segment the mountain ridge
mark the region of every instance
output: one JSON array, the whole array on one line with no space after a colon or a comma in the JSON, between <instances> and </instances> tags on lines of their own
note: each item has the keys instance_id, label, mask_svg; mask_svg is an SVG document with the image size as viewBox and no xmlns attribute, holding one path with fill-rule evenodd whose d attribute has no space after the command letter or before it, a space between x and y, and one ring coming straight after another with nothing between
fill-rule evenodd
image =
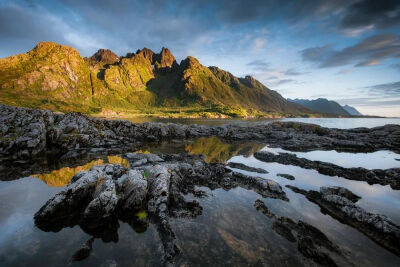
<instances>
[{"instance_id":1,"label":"mountain ridge","mask_svg":"<svg viewBox=\"0 0 400 267\"><path fill-rule=\"evenodd\" d=\"M57 111L78 111L91 114L101 113L107 110L135 113L149 113L168 110L169 114L182 113L186 116L229 116L233 117L276 116L308 116L315 113L299 105L288 102L277 92L269 89L251 76L240 78L216 67L204 67L197 59L190 56L178 63L169 49L164 47L157 53L145 48L121 57L107 49L99 49L93 56L83 58L75 48L51 42L40 42L29 52L0 59L0 101L6 104L38 108L45 108Z\"/></svg>"},{"instance_id":2,"label":"mountain ridge","mask_svg":"<svg viewBox=\"0 0 400 267\"><path fill-rule=\"evenodd\" d=\"M343 109L345 109L350 115L355 116L363 116L363 114L359 112L356 108L353 107L348 105L344 105L343 107L342 105Z\"/></svg>"},{"instance_id":3,"label":"mountain ridge","mask_svg":"<svg viewBox=\"0 0 400 267\"><path fill-rule=\"evenodd\" d=\"M327 114L331 114L341 116L350 116L351 114L346 111L340 104L334 101L326 99L327 98L319 98L311 100L305 99L301 99L295 98L297 99L287 99L288 101L299 104L315 112L319 112Z\"/></svg>"}]
</instances>

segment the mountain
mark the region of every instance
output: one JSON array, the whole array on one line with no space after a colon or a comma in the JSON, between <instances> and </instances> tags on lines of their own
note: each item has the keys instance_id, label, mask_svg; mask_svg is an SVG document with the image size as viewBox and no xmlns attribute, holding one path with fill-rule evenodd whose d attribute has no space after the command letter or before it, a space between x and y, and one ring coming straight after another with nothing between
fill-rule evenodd
<instances>
[{"instance_id":1,"label":"mountain","mask_svg":"<svg viewBox=\"0 0 400 267\"><path fill-rule=\"evenodd\" d=\"M298 99L288 99L288 101L299 104L313 111L323 113L336 115L343 116L348 116L350 115L341 105L334 101L331 101L327 99L323 98L319 98L314 100Z\"/></svg>"},{"instance_id":2,"label":"mountain","mask_svg":"<svg viewBox=\"0 0 400 267\"><path fill-rule=\"evenodd\" d=\"M362 114L355 108L351 106L347 105L341 107L343 108L343 109L347 111L350 115L357 116L362 116Z\"/></svg>"},{"instance_id":3,"label":"mountain","mask_svg":"<svg viewBox=\"0 0 400 267\"><path fill-rule=\"evenodd\" d=\"M214 116L222 114L228 116L262 116L305 115L313 112L299 105L288 101L275 91L271 90L252 77L238 78L228 72L215 67L205 67L196 59L190 56L178 63L169 49L163 47L160 53L144 48L120 57L109 49L100 49L92 57L82 58L78 51L71 47L51 42L41 42L29 52L0 59L0 101L6 104L38 108L43 108L59 111L78 111L91 114L113 112L136 114L140 113L151 114L183 114L187 116Z\"/></svg>"}]
</instances>

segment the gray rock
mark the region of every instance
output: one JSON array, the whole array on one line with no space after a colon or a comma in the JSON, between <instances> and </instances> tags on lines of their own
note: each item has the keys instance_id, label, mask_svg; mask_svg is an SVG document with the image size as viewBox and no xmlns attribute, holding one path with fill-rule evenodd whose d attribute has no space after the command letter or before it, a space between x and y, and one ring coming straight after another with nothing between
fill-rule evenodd
<instances>
[{"instance_id":1,"label":"gray rock","mask_svg":"<svg viewBox=\"0 0 400 267\"><path fill-rule=\"evenodd\" d=\"M120 197L120 202L119 204L123 210L130 210L139 208L143 206L147 194L148 188L148 184L146 179L141 171L137 170L129 170L129 172L118 179L117 183L118 193Z\"/></svg>"},{"instance_id":2,"label":"gray rock","mask_svg":"<svg viewBox=\"0 0 400 267\"><path fill-rule=\"evenodd\" d=\"M261 168L259 168L251 167L241 163L231 162L230 161L227 165L232 168L234 168L244 170L246 171L259 173L266 174L269 172Z\"/></svg>"},{"instance_id":3,"label":"gray rock","mask_svg":"<svg viewBox=\"0 0 400 267\"><path fill-rule=\"evenodd\" d=\"M96 237L100 237L106 242L118 239L117 230L119 226L118 219L128 222L133 228L139 231L147 228L148 220L155 224L164 248L165 260L171 263L180 250L175 235L169 222L169 217L192 218L202 214L202 208L197 200L188 201L184 198L189 192L196 196L196 186L207 186L212 189L220 187L227 190L239 186L256 192L265 197L288 200L280 185L271 180L231 172L224 164L213 164L204 162L199 156L189 155L164 155L163 159L157 155L147 154L129 154L126 158L151 161L137 167L132 166L129 170L117 164L110 164L94 166L88 171L82 171L76 174L66 188L51 199L35 214L35 223L41 229L47 231L58 231L64 227L71 227L77 224L86 232ZM149 214L144 219L134 215L138 209ZM85 253L89 251L82 249Z\"/></svg>"},{"instance_id":4,"label":"gray rock","mask_svg":"<svg viewBox=\"0 0 400 267\"><path fill-rule=\"evenodd\" d=\"M259 199L254 204L255 208L272 220L272 229L278 234L290 242L296 242L298 250L302 255L321 265L328 266L344 266L353 265L350 260L346 257L346 253L335 244L328 239L322 232L313 226L305 222L301 221L295 222L291 219L287 217L281 217L276 215L269 211L268 207Z\"/></svg>"},{"instance_id":5,"label":"gray rock","mask_svg":"<svg viewBox=\"0 0 400 267\"><path fill-rule=\"evenodd\" d=\"M371 170L359 167L357 168L346 168L330 163L318 161L314 161L303 158L298 158L295 154L285 153L280 153L276 154L269 152L263 151L254 153L254 157L265 162L275 162L286 165L292 165L307 169L314 169L322 174L332 176L339 176L351 180L365 181L372 184L390 185L394 189L400 189L400 168L394 168L382 170L383 169L375 169Z\"/></svg>"},{"instance_id":6,"label":"gray rock","mask_svg":"<svg viewBox=\"0 0 400 267\"><path fill-rule=\"evenodd\" d=\"M350 191L341 187L331 187L333 188L322 187L319 192L313 190L309 191L302 190L292 186L288 187L296 192L304 195L311 201L318 205L327 213L341 222L350 225L361 232L382 246L391 251L396 255L400 255L400 227L394 223L384 215L374 214L366 211L354 203L360 198Z\"/></svg>"},{"instance_id":7,"label":"gray rock","mask_svg":"<svg viewBox=\"0 0 400 267\"><path fill-rule=\"evenodd\" d=\"M167 124L153 123L134 124L127 121L91 118L78 113L58 114L43 110L13 107L0 104L0 160L30 159L34 156L51 151L58 153L77 148L93 149L114 147L129 148L140 142L147 141L156 141L191 138L202 136L216 136L229 140L261 140L268 143L272 146L278 146L288 150L305 151L319 149L328 150L332 149L359 152L383 150L390 150L400 153L400 125L388 125L369 129L365 128L353 129L330 129L311 124L291 122L256 123L247 125L234 125L216 126ZM158 159L146 159L155 163Z\"/></svg>"},{"instance_id":8,"label":"gray rock","mask_svg":"<svg viewBox=\"0 0 400 267\"><path fill-rule=\"evenodd\" d=\"M119 199L116 192L116 188L113 179L100 177L97 182L95 191L93 194L93 199L87 206L83 213L81 218L82 224L86 226L86 230L91 231L96 230L103 227L110 220L113 215Z\"/></svg>"},{"instance_id":9,"label":"gray rock","mask_svg":"<svg viewBox=\"0 0 400 267\"><path fill-rule=\"evenodd\" d=\"M279 173L276 175L284 178L285 178L289 180L295 180L295 177L289 174L283 174Z\"/></svg>"}]
</instances>

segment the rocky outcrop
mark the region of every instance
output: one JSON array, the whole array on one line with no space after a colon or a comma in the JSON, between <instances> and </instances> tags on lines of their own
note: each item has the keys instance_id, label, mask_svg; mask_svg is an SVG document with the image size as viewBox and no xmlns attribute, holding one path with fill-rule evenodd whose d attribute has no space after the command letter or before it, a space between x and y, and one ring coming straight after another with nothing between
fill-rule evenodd
<instances>
[{"instance_id":1,"label":"rocky outcrop","mask_svg":"<svg viewBox=\"0 0 400 267\"><path fill-rule=\"evenodd\" d=\"M282 177L289 180L295 180L295 177L289 174L286 174L278 173L277 176Z\"/></svg>"},{"instance_id":2,"label":"rocky outcrop","mask_svg":"<svg viewBox=\"0 0 400 267\"><path fill-rule=\"evenodd\" d=\"M127 153L123 156L128 159L131 165L129 169L117 164L110 164L95 166L88 171L81 171L74 176L64 190L60 192L48 201L34 216L35 224L44 231L59 231L65 227L71 227L78 224L84 231L96 238L100 238L105 242L118 240L118 219L128 222L135 231L143 231L147 226L149 222L155 224L164 248L165 260L171 263L180 250L173 230L169 222L169 217L192 218L202 214L202 208L197 201L187 201L184 195L191 193L195 196L201 195L195 187L204 186L212 189L221 188L228 190L237 187L242 187L254 191L262 196L288 201L285 193L279 184L271 180L235 173L226 168L225 164L213 164L204 162L199 156L181 155L163 155ZM81 258L90 254L92 240L89 244L85 244L76 257ZM141 213L146 215L137 215Z\"/></svg>"},{"instance_id":3,"label":"rocky outcrop","mask_svg":"<svg viewBox=\"0 0 400 267\"><path fill-rule=\"evenodd\" d=\"M304 190L288 185L287 187L292 189L295 192L305 195L307 199L315 203L320 206L321 210L343 223L347 224L353 227L363 233L377 243L400 257L400 227L394 223L384 215L374 214L366 211L354 203L358 201L359 197L354 194L350 191L341 187L321 187L319 192L314 190L308 191Z\"/></svg>"},{"instance_id":4,"label":"rocky outcrop","mask_svg":"<svg viewBox=\"0 0 400 267\"><path fill-rule=\"evenodd\" d=\"M115 63L119 61L119 58L115 53L108 49L99 49L96 53L92 55L89 59L93 61L99 62L105 64L111 64Z\"/></svg>"},{"instance_id":5,"label":"rocky outcrop","mask_svg":"<svg viewBox=\"0 0 400 267\"><path fill-rule=\"evenodd\" d=\"M259 199L255 201L254 205L257 210L261 212L269 218L273 220L272 229L278 234L290 242L296 242L298 251L304 256L323 266L345 266L352 265L350 261L347 259L346 254L341 248L329 240L320 230L305 222L301 221L295 222L291 219L287 217L281 217L276 215L270 211L263 201Z\"/></svg>"},{"instance_id":6,"label":"rocky outcrop","mask_svg":"<svg viewBox=\"0 0 400 267\"><path fill-rule=\"evenodd\" d=\"M174 70L176 70L179 66L175 58L168 48L163 47L160 53L161 54L155 54L154 57L154 65L156 70L160 72L166 72Z\"/></svg>"},{"instance_id":7,"label":"rocky outcrop","mask_svg":"<svg viewBox=\"0 0 400 267\"><path fill-rule=\"evenodd\" d=\"M42 153L56 153L59 157L74 150L98 148L114 149L131 147L143 142L194 138L204 136L216 136L228 140L255 140L269 143L271 147L278 146L286 149L300 151L332 149L343 151L374 151L384 149L400 152L400 125L388 125L371 129L361 128L345 130L324 128L316 125L290 122L277 122L266 124L212 126L151 123L134 124L128 121L116 120L107 120L88 117L79 113L57 114L44 110L30 109L13 107L0 104L0 161L9 160L28 160ZM376 171L369 181L376 183L381 182L380 178L388 173L380 174Z\"/></svg>"},{"instance_id":8,"label":"rocky outcrop","mask_svg":"<svg viewBox=\"0 0 400 267\"><path fill-rule=\"evenodd\" d=\"M307 169L314 169L322 174L332 176L339 176L347 179L361 181L365 181L372 184L390 185L393 189L398 190L400 189L400 168L382 169L375 169L371 170L359 167L355 168L346 168L330 163L318 161L314 161L303 158L298 158L295 154L283 153L274 154L274 153L262 151L264 152L256 152L253 157L265 162L275 162L286 165L292 165Z\"/></svg>"},{"instance_id":9,"label":"rocky outcrop","mask_svg":"<svg viewBox=\"0 0 400 267\"><path fill-rule=\"evenodd\" d=\"M261 168L257 168L245 165L245 164L233 162L229 162L227 165L232 168L239 169L251 172L261 173L262 174L266 174L269 172Z\"/></svg>"}]
</instances>

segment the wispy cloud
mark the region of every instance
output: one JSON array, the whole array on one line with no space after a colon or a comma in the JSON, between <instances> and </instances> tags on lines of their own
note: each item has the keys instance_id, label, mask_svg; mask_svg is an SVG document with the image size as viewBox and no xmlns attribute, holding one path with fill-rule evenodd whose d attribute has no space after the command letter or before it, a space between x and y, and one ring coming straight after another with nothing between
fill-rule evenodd
<instances>
[{"instance_id":1,"label":"wispy cloud","mask_svg":"<svg viewBox=\"0 0 400 267\"><path fill-rule=\"evenodd\" d=\"M290 68L288 69L283 72L286 76L294 76L303 75L308 73L310 72L301 72L297 70L294 68Z\"/></svg>"},{"instance_id":2,"label":"wispy cloud","mask_svg":"<svg viewBox=\"0 0 400 267\"><path fill-rule=\"evenodd\" d=\"M264 71L269 69L270 65L270 64L265 61L261 60L256 60L252 61L246 64L248 66L255 70L260 70Z\"/></svg>"},{"instance_id":3,"label":"wispy cloud","mask_svg":"<svg viewBox=\"0 0 400 267\"><path fill-rule=\"evenodd\" d=\"M400 97L400 81L398 82L388 83L375 85L366 87L365 88L369 90L370 93L375 94L389 96L395 96Z\"/></svg>"},{"instance_id":4,"label":"wispy cloud","mask_svg":"<svg viewBox=\"0 0 400 267\"><path fill-rule=\"evenodd\" d=\"M382 60L393 58L400 58L400 36L389 34L382 34L380 35L375 35L365 39L355 45L346 47L340 50L336 50L328 45L317 47L309 48L301 51L301 55L304 61L316 62L320 68L343 66L350 64L355 64L356 67L379 65Z\"/></svg>"},{"instance_id":5,"label":"wispy cloud","mask_svg":"<svg viewBox=\"0 0 400 267\"><path fill-rule=\"evenodd\" d=\"M264 38L255 38L253 41L253 49L255 50L259 50L265 47L265 46L267 42L268 41Z\"/></svg>"}]
</instances>

